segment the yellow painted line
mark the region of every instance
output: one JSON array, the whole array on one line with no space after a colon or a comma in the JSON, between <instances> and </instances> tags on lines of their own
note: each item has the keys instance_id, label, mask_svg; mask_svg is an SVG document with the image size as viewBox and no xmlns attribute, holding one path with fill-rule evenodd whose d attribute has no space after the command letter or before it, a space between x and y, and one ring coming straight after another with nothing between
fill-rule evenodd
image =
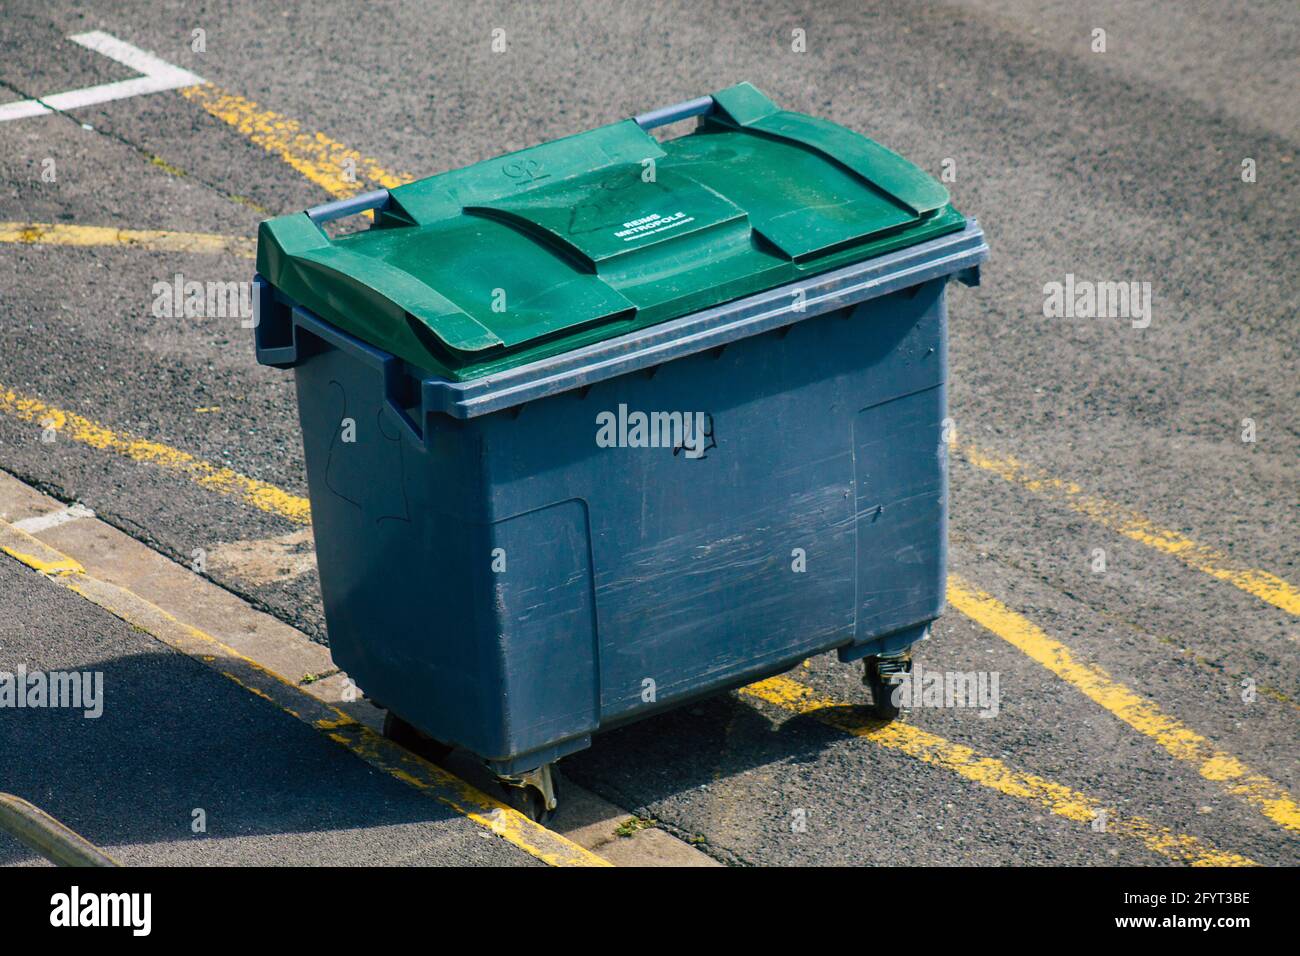
<instances>
[{"instance_id":1,"label":"yellow painted line","mask_svg":"<svg viewBox=\"0 0 1300 956\"><path fill-rule=\"evenodd\" d=\"M84 574L84 567L73 559L58 555L51 555L35 552L29 547L23 547L24 542L17 546L9 541L0 545L0 551L31 568L49 576L56 576L64 574Z\"/></svg>"},{"instance_id":2,"label":"yellow painted line","mask_svg":"<svg viewBox=\"0 0 1300 956\"><path fill-rule=\"evenodd\" d=\"M181 95L198 104L211 115L233 127L251 141L279 158L334 197L341 198L354 195L370 185L391 188L410 182L410 177L389 172L375 160L321 133L303 129L297 121L263 108L255 102L207 83L180 89ZM349 181L346 174L350 168L356 181Z\"/></svg>"},{"instance_id":3,"label":"yellow painted line","mask_svg":"<svg viewBox=\"0 0 1300 956\"><path fill-rule=\"evenodd\" d=\"M0 243L53 245L83 247L123 247L154 251L212 254L229 254L248 259L255 258L255 239L217 234L156 230L142 230L95 226L22 222L0 222Z\"/></svg>"},{"instance_id":4,"label":"yellow painted line","mask_svg":"<svg viewBox=\"0 0 1300 956\"><path fill-rule=\"evenodd\" d=\"M58 440L64 438L176 473L207 489L234 497L263 511L279 515L300 524L310 524L309 499L291 494L271 484L244 475L229 468L214 465L188 453L160 443L116 431L75 413L52 406L38 399L23 396L0 385L0 412L20 420L55 429Z\"/></svg>"},{"instance_id":5,"label":"yellow painted line","mask_svg":"<svg viewBox=\"0 0 1300 956\"><path fill-rule=\"evenodd\" d=\"M1139 816L1127 816L1089 796L1036 775L1014 769L1002 761L900 721L885 723L864 717L861 710L829 698L817 697L811 688L785 677L775 677L743 688L740 693L795 714L811 716L836 729L954 773L967 780L994 791L1038 804L1053 814L1089 826L1104 812L1106 833L1136 840L1150 850L1175 861L1194 866L1256 866L1253 860L1237 854L1221 851L1196 837L1179 833Z\"/></svg>"},{"instance_id":6,"label":"yellow painted line","mask_svg":"<svg viewBox=\"0 0 1300 956\"><path fill-rule=\"evenodd\" d=\"M1052 640L1030 622L989 598L957 582L949 587L949 601L960 610L1013 643L1142 732L1152 736L1176 758L1195 761L1203 777L1223 783L1229 791L1258 807L1265 815L1289 829L1300 829L1300 811L1285 789L1254 772L1162 712L1153 704L1116 683L1102 669L1072 661L1067 648ZM205 488L241 499L264 511L280 515L303 525L311 522L309 500L226 468L218 467L169 446L117 432L83 417L0 387L0 412L30 422L46 424L72 440L179 473ZM1008 622L1019 622L1013 629L1006 626Z\"/></svg>"},{"instance_id":7,"label":"yellow painted line","mask_svg":"<svg viewBox=\"0 0 1300 956\"><path fill-rule=\"evenodd\" d=\"M1047 635L1040 627L987 594L979 591L956 576L949 576L947 599L957 610L999 636L1085 694L1089 698L1144 735L1151 738L1177 760L1192 763L1203 778L1221 784L1227 792L1238 797L1287 830L1300 831L1300 807L1287 789L1253 770L1175 718L1163 712L1156 703L1121 684L1100 667L1076 659L1068 647Z\"/></svg>"},{"instance_id":8,"label":"yellow painted line","mask_svg":"<svg viewBox=\"0 0 1300 956\"><path fill-rule=\"evenodd\" d=\"M611 866L606 860L557 833L546 828L442 768L420 758L365 726L342 710L309 694L289 679L199 629L184 622L131 591L90 576L73 559L6 522L0 520L0 549L70 590L177 651L201 661L248 692L270 702L297 719L306 722L365 761L434 798L532 856L554 866ZM46 570L54 565L65 569L64 573L51 574Z\"/></svg>"},{"instance_id":9,"label":"yellow painted line","mask_svg":"<svg viewBox=\"0 0 1300 956\"><path fill-rule=\"evenodd\" d=\"M52 578L68 575L80 575L85 573L84 567L73 558L55 549L31 534L5 521L0 520L0 551L30 568Z\"/></svg>"},{"instance_id":10,"label":"yellow painted line","mask_svg":"<svg viewBox=\"0 0 1300 956\"><path fill-rule=\"evenodd\" d=\"M966 442L959 448L959 456L969 464L1021 486L1034 493L1065 505L1072 510L1121 535L1177 559L1189 567L1234 586L1293 615L1300 616L1300 588L1272 573L1242 565L1220 550L1200 543L1177 531L1163 527L1134 510L1089 493L1075 482L1051 476L1037 468L1011 456L990 453Z\"/></svg>"}]
</instances>

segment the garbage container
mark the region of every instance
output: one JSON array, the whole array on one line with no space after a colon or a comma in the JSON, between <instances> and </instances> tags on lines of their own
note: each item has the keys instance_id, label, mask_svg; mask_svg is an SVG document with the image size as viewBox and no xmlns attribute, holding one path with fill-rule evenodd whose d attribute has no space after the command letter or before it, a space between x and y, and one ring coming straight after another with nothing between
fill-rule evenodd
<instances>
[{"instance_id":1,"label":"garbage container","mask_svg":"<svg viewBox=\"0 0 1300 956\"><path fill-rule=\"evenodd\" d=\"M837 650L842 661L862 659L877 712L894 714L888 688L908 667L908 649L943 610L946 551L946 282L953 275L973 285L988 251L978 224L956 212L938 181L870 139L827 121L780 109L748 83L698 99L401 186L263 222L259 235L255 343L260 363L294 369L327 629L335 661L391 713L389 733L422 735L479 756L500 778L513 802L538 817L554 807L552 762L589 745L592 733L786 670L811 655ZM372 209L367 229L330 237L325 222ZM648 129L697 116L692 132L659 142Z\"/></svg>"}]
</instances>

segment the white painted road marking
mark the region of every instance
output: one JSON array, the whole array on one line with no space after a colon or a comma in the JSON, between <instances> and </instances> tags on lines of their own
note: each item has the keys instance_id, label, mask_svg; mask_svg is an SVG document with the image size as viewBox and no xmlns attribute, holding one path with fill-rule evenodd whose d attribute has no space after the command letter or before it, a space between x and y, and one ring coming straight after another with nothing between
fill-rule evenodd
<instances>
[{"instance_id":1,"label":"white painted road marking","mask_svg":"<svg viewBox=\"0 0 1300 956\"><path fill-rule=\"evenodd\" d=\"M166 62L154 55L101 31L92 31L68 37L75 43L100 53L141 73L141 77L64 92L37 99L14 102L0 106L0 122L25 118L92 105L204 83L201 77Z\"/></svg>"},{"instance_id":2,"label":"white painted road marking","mask_svg":"<svg viewBox=\"0 0 1300 956\"><path fill-rule=\"evenodd\" d=\"M13 522L12 526L32 535L83 517L94 517L95 513L91 509L79 504L74 504L62 509Z\"/></svg>"}]
</instances>

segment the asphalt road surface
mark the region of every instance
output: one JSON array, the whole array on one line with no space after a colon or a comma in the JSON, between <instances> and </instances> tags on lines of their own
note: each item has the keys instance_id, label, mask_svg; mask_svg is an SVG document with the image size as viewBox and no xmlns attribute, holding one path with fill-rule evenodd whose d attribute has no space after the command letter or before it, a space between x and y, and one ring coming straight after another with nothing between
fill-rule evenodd
<instances>
[{"instance_id":1,"label":"asphalt road surface","mask_svg":"<svg viewBox=\"0 0 1300 956\"><path fill-rule=\"evenodd\" d=\"M131 78L139 72L67 38L101 30L211 83L0 122L0 308L0 468L97 515L181 562L203 548L213 579L322 641L327 639L303 522L257 506L137 438L306 496L292 376L258 366L239 318L165 318L153 311L156 282L248 280L254 267L238 244L196 251L48 227L100 227L252 237L260 219L313 205L345 191L442 171L749 80L785 107L826 117L873 136L947 182L959 209L979 219L993 249L979 288L951 287L952 605L917 657L926 670L998 673L1001 698L996 717L966 707L915 708L892 736L844 705L812 712L773 691L729 694L604 735L563 765L565 774L732 864L1176 864L1229 858L1297 864L1300 605L1297 601L1297 272L1300 7L1290 4L992 2L890 4L656 3L469 6L461 3L325 5L118 3L85 10L65 0L10 0L0 21L0 100L24 100ZM1046 284L1081 280L1150 283L1150 319L1044 317ZM857 670L818 658L791 676L829 702L861 702ZM50 437L41 422L62 411L89 422Z\"/></svg>"},{"instance_id":2,"label":"asphalt road surface","mask_svg":"<svg viewBox=\"0 0 1300 956\"><path fill-rule=\"evenodd\" d=\"M109 851L123 865L311 865L326 861L347 865L533 865L537 861L405 784L368 766L312 729L187 656L171 650L117 618L13 562L0 562L0 648L6 668L102 675L94 706L11 711L0 737L6 752L3 790L18 793ZM0 832L0 866L36 862L37 856Z\"/></svg>"}]
</instances>

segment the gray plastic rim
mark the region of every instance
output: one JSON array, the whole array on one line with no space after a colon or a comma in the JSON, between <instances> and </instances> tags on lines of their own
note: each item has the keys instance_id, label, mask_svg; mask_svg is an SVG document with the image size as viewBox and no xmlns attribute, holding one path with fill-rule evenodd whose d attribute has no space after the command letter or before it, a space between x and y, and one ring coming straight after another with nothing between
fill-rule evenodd
<instances>
[{"instance_id":1,"label":"gray plastic rim","mask_svg":"<svg viewBox=\"0 0 1300 956\"><path fill-rule=\"evenodd\" d=\"M979 268L990 252L978 222L971 219L963 230L726 304L681 317L499 373L461 382L430 376L422 379L422 409L465 420L631 373L898 291L939 277L955 275L968 285L978 285ZM803 290L803 310L795 310L796 291Z\"/></svg>"}]
</instances>

